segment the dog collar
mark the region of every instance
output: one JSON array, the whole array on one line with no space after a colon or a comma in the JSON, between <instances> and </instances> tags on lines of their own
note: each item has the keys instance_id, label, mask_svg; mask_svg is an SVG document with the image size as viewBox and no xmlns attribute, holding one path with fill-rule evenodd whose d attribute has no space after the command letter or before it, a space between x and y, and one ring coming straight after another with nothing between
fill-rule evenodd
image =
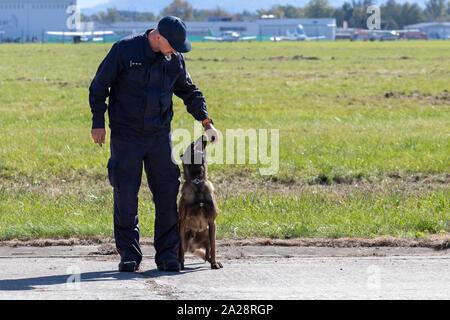
<instances>
[{"instance_id":1,"label":"dog collar","mask_svg":"<svg viewBox=\"0 0 450 320\"><path fill-rule=\"evenodd\" d=\"M190 181L197 185L203 182L203 183L208 179L202 179L196 178Z\"/></svg>"}]
</instances>

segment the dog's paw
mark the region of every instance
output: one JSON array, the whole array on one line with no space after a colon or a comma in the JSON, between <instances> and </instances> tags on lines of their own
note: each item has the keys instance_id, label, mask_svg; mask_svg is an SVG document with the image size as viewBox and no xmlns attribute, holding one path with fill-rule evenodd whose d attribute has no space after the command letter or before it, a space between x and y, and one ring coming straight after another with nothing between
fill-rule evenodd
<instances>
[{"instance_id":1,"label":"dog's paw","mask_svg":"<svg viewBox=\"0 0 450 320\"><path fill-rule=\"evenodd\" d=\"M211 269L218 269L223 268L223 265L219 262L213 262L215 263L211 263Z\"/></svg>"},{"instance_id":2,"label":"dog's paw","mask_svg":"<svg viewBox=\"0 0 450 320\"><path fill-rule=\"evenodd\" d=\"M184 262L180 263L180 269L183 270L184 270Z\"/></svg>"}]
</instances>

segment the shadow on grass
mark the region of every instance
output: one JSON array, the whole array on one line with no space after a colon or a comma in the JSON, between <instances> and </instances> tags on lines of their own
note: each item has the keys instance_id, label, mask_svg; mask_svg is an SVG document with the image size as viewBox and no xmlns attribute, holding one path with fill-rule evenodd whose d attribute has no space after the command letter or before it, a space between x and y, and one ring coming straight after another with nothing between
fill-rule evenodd
<instances>
[{"instance_id":1,"label":"shadow on grass","mask_svg":"<svg viewBox=\"0 0 450 320\"><path fill-rule=\"evenodd\" d=\"M209 270L209 264L208 267L204 266L190 267L185 265L185 269L180 272L172 272L160 271L156 269L152 269L144 271L132 272L120 272L116 270L101 271L95 272L88 272L80 273L78 278L78 274L72 274L56 275L37 277L14 279L10 279L0 280L0 291L13 291L32 290L39 289L35 286L46 286L66 284L74 285L74 277L80 279L80 283L87 282L94 282L142 279L157 278L163 276L182 276L188 273Z\"/></svg>"}]
</instances>

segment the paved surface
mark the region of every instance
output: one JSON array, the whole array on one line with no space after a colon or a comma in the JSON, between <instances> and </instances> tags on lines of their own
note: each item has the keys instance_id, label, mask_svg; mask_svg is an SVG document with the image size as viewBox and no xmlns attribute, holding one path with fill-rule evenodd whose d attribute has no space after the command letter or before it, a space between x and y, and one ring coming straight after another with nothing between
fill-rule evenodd
<instances>
[{"instance_id":1,"label":"paved surface","mask_svg":"<svg viewBox=\"0 0 450 320\"><path fill-rule=\"evenodd\" d=\"M435 250L427 248L345 248L257 246L245 246L241 247L223 246L218 248L218 260L225 264L222 270L211 270L208 264L204 263L196 257L187 257L186 269L180 273L157 272L153 259L154 252L151 246L143 246L145 256L139 273L117 273L118 258L111 245L97 246L11 247L0 247L0 299L450 299L450 250Z\"/></svg>"}]
</instances>

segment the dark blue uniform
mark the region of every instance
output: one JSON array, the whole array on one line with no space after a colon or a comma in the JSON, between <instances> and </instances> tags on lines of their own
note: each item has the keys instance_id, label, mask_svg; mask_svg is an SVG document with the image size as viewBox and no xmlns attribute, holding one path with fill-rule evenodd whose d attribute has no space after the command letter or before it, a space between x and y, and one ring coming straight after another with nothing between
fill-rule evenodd
<instances>
[{"instance_id":1,"label":"dark blue uniform","mask_svg":"<svg viewBox=\"0 0 450 320\"><path fill-rule=\"evenodd\" d=\"M117 249L123 262L133 260L139 264L142 258L142 254L139 243L138 210L138 193L142 177L142 165L145 169L149 186L152 193L156 211L154 237L156 253L155 259L157 264L176 259L179 245L177 199L180 182L180 170L172 156L172 138L170 125L173 115L172 94L181 98L195 119L201 121L209 117L204 96L192 82L186 69L183 55L178 52L167 57L152 51L147 38L149 30L145 33L126 38L115 43L99 67L90 87L89 101L93 115L93 128L104 128L104 112L108 110L111 133L111 156L107 164L109 180L114 189L114 233ZM104 103L109 96L109 104Z\"/></svg>"}]
</instances>

